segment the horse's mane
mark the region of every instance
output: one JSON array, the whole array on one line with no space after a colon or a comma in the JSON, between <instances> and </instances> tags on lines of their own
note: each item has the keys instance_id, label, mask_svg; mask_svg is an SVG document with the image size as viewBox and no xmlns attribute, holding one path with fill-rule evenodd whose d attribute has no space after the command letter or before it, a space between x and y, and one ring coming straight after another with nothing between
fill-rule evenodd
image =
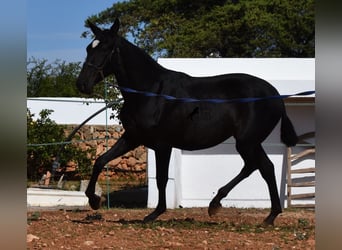
<instances>
[{"instance_id":1,"label":"horse's mane","mask_svg":"<svg viewBox=\"0 0 342 250\"><path fill-rule=\"evenodd\" d=\"M133 62L140 63L138 62L143 62L143 65L151 67L151 66L155 68L156 69L163 70L164 68L159 64L147 53L144 50L133 44L123 37L120 36L120 42L122 47L128 55L129 56L133 58Z\"/></svg>"}]
</instances>

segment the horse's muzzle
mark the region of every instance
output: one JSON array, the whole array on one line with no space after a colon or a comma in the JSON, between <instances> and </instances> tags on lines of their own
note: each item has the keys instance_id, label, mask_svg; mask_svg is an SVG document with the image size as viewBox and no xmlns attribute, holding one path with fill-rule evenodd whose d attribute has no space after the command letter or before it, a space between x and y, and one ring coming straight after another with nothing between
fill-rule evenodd
<instances>
[{"instance_id":1,"label":"horse's muzzle","mask_svg":"<svg viewBox=\"0 0 342 250\"><path fill-rule=\"evenodd\" d=\"M76 85L78 89L81 93L86 94L88 95L92 93L92 87L88 85L81 81L77 80Z\"/></svg>"}]
</instances>

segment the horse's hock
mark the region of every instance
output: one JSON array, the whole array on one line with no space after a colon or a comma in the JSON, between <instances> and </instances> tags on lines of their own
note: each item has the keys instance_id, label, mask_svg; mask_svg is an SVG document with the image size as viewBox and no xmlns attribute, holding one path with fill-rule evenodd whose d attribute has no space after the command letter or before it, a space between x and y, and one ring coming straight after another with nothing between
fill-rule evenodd
<instances>
[{"instance_id":1,"label":"horse's hock","mask_svg":"<svg viewBox=\"0 0 342 250\"><path fill-rule=\"evenodd\" d=\"M85 125L78 131L74 137L74 140L78 140L83 141L76 143L82 150L92 149L96 150L95 156L92 157L92 163L94 164L95 160L108 149L114 145L124 132L122 126L118 125L108 125L107 130L105 125ZM144 146L140 146L135 149L109 162L100 175L98 179L105 179L107 175L112 179L124 178L145 179L146 177L147 155L147 151ZM78 125L67 125L65 131L67 135ZM76 165L70 161L67 167L71 170L75 169Z\"/></svg>"}]
</instances>

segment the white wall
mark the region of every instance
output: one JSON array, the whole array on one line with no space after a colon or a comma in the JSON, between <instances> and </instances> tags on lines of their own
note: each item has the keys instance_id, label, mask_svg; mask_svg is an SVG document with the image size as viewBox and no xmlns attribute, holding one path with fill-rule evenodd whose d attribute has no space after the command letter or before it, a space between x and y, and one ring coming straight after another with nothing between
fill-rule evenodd
<instances>
[{"instance_id":1,"label":"white wall","mask_svg":"<svg viewBox=\"0 0 342 250\"><path fill-rule=\"evenodd\" d=\"M174 149L172 153L167 190L167 208L186 207L207 207L219 188L227 183L238 174L243 165L242 159L236 152L233 138L228 141L209 149L197 151L186 151ZM288 94L310 90L314 90L314 59L159 59L158 62L167 68L187 73L194 76L214 75L223 73L240 72L257 75L271 82L277 87L281 94ZM222 202L222 206L249 207L270 207L269 195L267 187L259 172L255 171L252 175L235 187ZM283 205L286 206L286 163L284 156L286 157L286 147L280 144L279 124L264 143L264 147L274 165L278 187ZM298 134L315 131L314 112L314 105L304 106L287 106L287 112L293 122ZM155 207L157 203L157 195L154 151L149 150L148 155L148 207ZM305 166L315 166L315 159L308 159L300 163ZM306 191L311 192L313 188L306 188Z\"/></svg>"},{"instance_id":2,"label":"white wall","mask_svg":"<svg viewBox=\"0 0 342 250\"><path fill-rule=\"evenodd\" d=\"M55 111L49 116L53 120L58 124L79 124L81 123L96 112L105 106L104 100L99 100L80 98L28 98L27 103L27 107L30 109L31 113L35 114L35 118L39 118L39 112L44 109L50 109ZM109 119L110 113L112 113L112 109L107 109L107 118L106 115L106 111L104 111L93 118L86 124L97 125L106 125L106 118L108 124L118 124L118 120Z\"/></svg>"},{"instance_id":3,"label":"white wall","mask_svg":"<svg viewBox=\"0 0 342 250\"><path fill-rule=\"evenodd\" d=\"M192 76L211 76L220 74L235 73L246 73L257 76L266 80L276 87L280 94L287 94L300 92L310 90L314 90L315 86L315 59L311 58L239 58L171 58L159 58L158 63L167 68L177 71L184 72Z\"/></svg>"}]
</instances>

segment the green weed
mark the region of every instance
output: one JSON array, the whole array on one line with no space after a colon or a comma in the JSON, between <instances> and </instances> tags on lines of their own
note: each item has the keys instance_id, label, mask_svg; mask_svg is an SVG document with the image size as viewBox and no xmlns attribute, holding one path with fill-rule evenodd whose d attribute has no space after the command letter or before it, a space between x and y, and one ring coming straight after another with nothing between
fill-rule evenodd
<instances>
[{"instance_id":1,"label":"green weed","mask_svg":"<svg viewBox=\"0 0 342 250\"><path fill-rule=\"evenodd\" d=\"M29 224L33 222L31 221L38 221L40 219L41 215L39 212L35 212L33 213L29 216L27 218L27 223Z\"/></svg>"}]
</instances>

